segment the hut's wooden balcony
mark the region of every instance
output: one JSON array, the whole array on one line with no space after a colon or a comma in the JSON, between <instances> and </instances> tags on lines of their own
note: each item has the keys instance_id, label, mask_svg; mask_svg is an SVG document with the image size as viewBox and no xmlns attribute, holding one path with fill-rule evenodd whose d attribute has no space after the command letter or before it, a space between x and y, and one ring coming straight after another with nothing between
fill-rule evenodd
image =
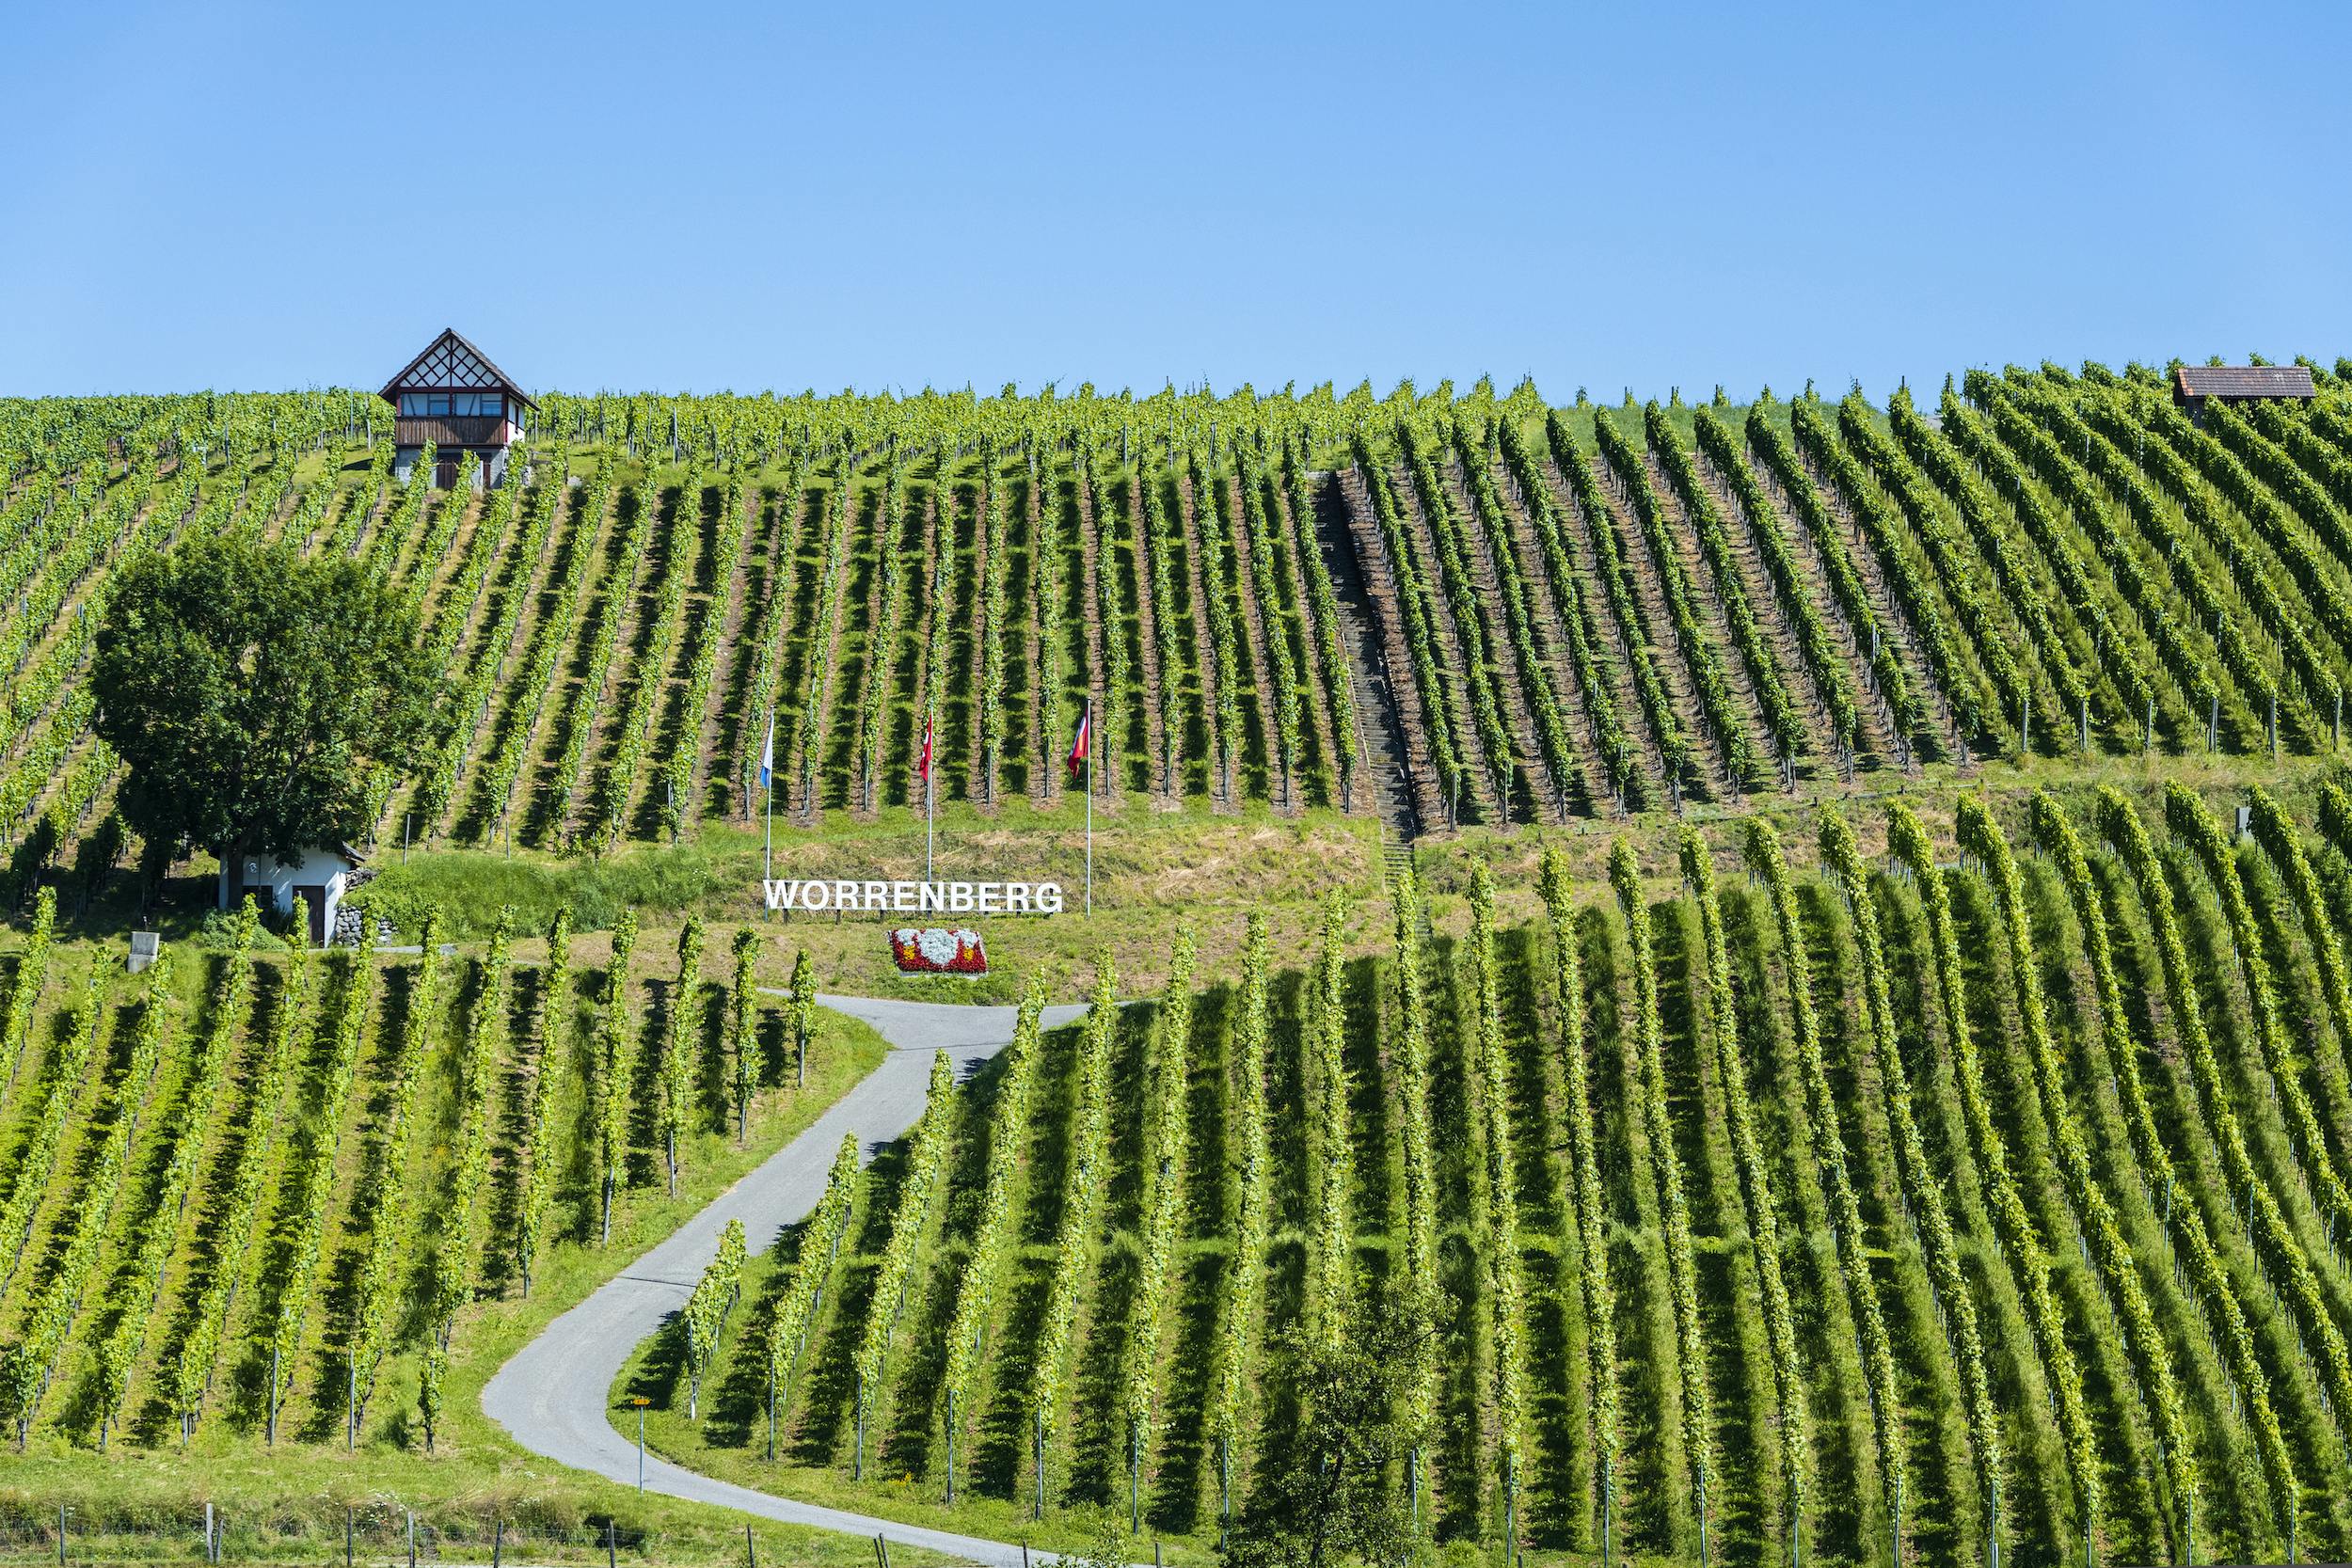
<instances>
[{"instance_id":1,"label":"hut's wooden balcony","mask_svg":"<svg viewBox=\"0 0 2352 1568\"><path fill-rule=\"evenodd\" d=\"M430 417L402 417L395 420L395 442L401 446L421 446L430 442L437 448L489 447L510 445L516 433L507 420L501 416Z\"/></svg>"}]
</instances>

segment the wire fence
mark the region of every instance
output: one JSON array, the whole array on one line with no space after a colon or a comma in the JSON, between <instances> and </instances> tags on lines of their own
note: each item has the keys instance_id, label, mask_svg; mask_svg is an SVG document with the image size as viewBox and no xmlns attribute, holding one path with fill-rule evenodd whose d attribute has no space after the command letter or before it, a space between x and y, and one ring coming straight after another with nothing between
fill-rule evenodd
<instances>
[{"instance_id":1,"label":"wire fence","mask_svg":"<svg viewBox=\"0 0 2352 1568\"><path fill-rule=\"evenodd\" d=\"M346 1565L350 1568L405 1568L414 1564L477 1564L491 1568L533 1568L542 1564L741 1564L751 1568L770 1560L750 1530L732 1542L718 1532L687 1536L594 1516L580 1525L415 1512L390 1503L346 1509L342 1515L237 1511L215 1505L174 1513L103 1514L72 1508L0 1514L0 1565L162 1563Z\"/></svg>"}]
</instances>

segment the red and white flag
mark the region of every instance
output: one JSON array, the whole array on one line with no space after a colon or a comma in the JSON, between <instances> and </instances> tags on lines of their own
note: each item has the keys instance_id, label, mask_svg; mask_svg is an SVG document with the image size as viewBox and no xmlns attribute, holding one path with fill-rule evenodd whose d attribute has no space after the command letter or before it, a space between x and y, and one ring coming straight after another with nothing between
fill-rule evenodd
<instances>
[{"instance_id":1,"label":"red and white flag","mask_svg":"<svg viewBox=\"0 0 2352 1568\"><path fill-rule=\"evenodd\" d=\"M927 715L919 760L919 776L927 781L930 778L934 752L934 745L932 721Z\"/></svg>"},{"instance_id":2,"label":"red and white flag","mask_svg":"<svg viewBox=\"0 0 2352 1568\"><path fill-rule=\"evenodd\" d=\"M1081 713L1082 715L1073 744L1067 759L1068 769L1073 778L1080 773L1089 753L1090 740L1090 702Z\"/></svg>"}]
</instances>

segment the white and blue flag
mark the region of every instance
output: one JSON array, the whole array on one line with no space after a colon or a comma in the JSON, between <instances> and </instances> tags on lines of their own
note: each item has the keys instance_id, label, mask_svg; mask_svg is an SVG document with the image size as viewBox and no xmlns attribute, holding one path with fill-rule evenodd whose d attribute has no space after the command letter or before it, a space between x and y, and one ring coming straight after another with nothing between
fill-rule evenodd
<instances>
[{"instance_id":1,"label":"white and blue flag","mask_svg":"<svg viewBox=\"0 0 2352 1568\"><path fill-rule=\"evenodd\" d=\"M771 713L769 723L759 768L759 781L763 789L771 787L772 776L774 732L774 721Z\"/></svg>"}]
</instances>

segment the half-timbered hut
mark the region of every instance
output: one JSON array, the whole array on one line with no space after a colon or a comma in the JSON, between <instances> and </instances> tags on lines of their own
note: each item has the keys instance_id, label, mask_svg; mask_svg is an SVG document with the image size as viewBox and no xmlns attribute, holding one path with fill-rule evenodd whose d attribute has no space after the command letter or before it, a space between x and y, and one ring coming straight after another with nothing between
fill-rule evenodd
<instances>
[{"instance_id":1,"label":"half-timbered hut","mask_svg":"<svg viewBox=\"0 0 2352 1568\"><path fill-rule=\"evenodd\" d=\"M475 485L496 485L502 477L511 444L521 434L525 410L537 407L531 396L454 329L446 329L382 388L379 395L393 405L395 420L394 475L405 480L428 443L435 450L435 484L453 487L465 453L471 451L480 461Z\"/></svg>"}]
</instances>

